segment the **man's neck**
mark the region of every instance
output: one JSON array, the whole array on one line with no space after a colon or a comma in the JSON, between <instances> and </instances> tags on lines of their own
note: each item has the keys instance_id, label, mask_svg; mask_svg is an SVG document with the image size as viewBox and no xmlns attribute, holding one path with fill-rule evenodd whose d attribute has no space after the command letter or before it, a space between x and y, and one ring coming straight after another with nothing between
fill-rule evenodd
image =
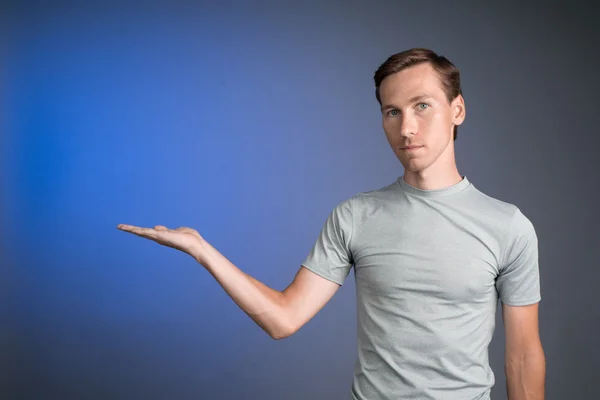
<instances>
[{"instance_id":1,"label":"man's neck","mask_svg":"<svg viewBox=\"0 0 600 400\"><path fill-rule=\"evenodd\" d=\"M456 184L462 181L463 178L455 167L452 169L448 169L442 173L433 173L426 171L422 171L414 172L405 170L403 178L405 182L414 187L424 190L433 190L442 189Z\"/></svg>"}]
</instances>

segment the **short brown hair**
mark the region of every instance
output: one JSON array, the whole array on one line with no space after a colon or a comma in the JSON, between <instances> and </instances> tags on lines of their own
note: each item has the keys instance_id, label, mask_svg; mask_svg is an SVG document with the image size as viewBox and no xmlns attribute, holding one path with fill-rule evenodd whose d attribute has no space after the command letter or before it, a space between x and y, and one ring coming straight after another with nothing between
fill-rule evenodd
<instances>
[{"instance_id":1,"label":"short brown hair","mask_svg":"<svg viewBox=\"0 0 600 400\"><path fill-rule=\"evenodd\" d=\"M424 48L413 48L390 56L377 70L374 75L376 91L375 91L377 100L381 105L380 90L380 86L383 80L390 75L401 71L409 67L423 63L430 63L439 76L444 91L449 102L455 99L458 95L462 95L462 91L460 85L460 74L458 68L445 57L438 54L431 50ZM458 126L454 126L454 140L456 140Z\"/></svg>"}]
</instances>

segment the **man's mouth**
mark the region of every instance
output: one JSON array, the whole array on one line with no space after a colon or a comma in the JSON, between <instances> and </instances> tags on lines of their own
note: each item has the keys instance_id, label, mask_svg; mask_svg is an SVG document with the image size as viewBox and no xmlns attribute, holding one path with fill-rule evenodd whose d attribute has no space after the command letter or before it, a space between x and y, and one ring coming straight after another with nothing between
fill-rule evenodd
<instances>
[{"instance_id":1,"label":"man's mouth","mask_svg":"<svg viewBox=\"0 0 600 400\"><path fill-rule=\"evenodd\" d=\"M403 150L408 151L412 151L420 148L424 146L409 146L407 147L400 148Z\"/></svg>"}]
</instances>

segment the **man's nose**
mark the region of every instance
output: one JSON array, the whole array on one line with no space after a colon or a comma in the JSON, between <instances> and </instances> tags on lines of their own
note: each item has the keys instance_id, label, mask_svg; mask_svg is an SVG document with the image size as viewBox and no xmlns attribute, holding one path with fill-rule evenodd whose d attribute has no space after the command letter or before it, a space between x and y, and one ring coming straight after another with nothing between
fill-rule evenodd
<instances>
[{"instance_id":1,"label":"man's nose","mask_svg":"<svg viewBox=\"0 0 600 400\"><path fill-rule=\"evenodd\" d=\"M400 134L405 137L413 136L417 132L417 128L416 119L413 117L409 115L403 115L400 130Z\"/></svg>"}]
</instances>

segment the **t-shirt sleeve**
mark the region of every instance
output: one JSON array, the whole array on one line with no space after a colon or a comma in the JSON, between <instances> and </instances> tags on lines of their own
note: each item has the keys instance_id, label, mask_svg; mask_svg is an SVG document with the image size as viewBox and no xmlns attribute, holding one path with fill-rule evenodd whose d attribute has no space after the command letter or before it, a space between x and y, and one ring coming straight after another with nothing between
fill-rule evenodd
<instances>
[{"instance_id":1,"label":"t-shirt sleeve","mask_svg":"<svg viewBox=\"0 0 600 400\"><path fill-rule=\"evenodd\" d=\"M345 279L348 275L353 264L353 260L350 243L352 238L353 226L353 212L351 198L338 204L329 215L313 247L302 264L302 266L317 274L322 277L341 285L343 285Z\"/></svg>"},{"instance_id":2,"label":"t-shirt sleeve","mask_svg":"<svg viewBox=\"0 0 600 400\"><path fill-rule=\"evenodd\" d=\"M517 208L512 218L504 243L504 251L496 281L496 286L500 299L505 304L515 306L534 304L541 300L538 255L538 241L534 226L528 218Z\"/></svg>"}]
</instances>

